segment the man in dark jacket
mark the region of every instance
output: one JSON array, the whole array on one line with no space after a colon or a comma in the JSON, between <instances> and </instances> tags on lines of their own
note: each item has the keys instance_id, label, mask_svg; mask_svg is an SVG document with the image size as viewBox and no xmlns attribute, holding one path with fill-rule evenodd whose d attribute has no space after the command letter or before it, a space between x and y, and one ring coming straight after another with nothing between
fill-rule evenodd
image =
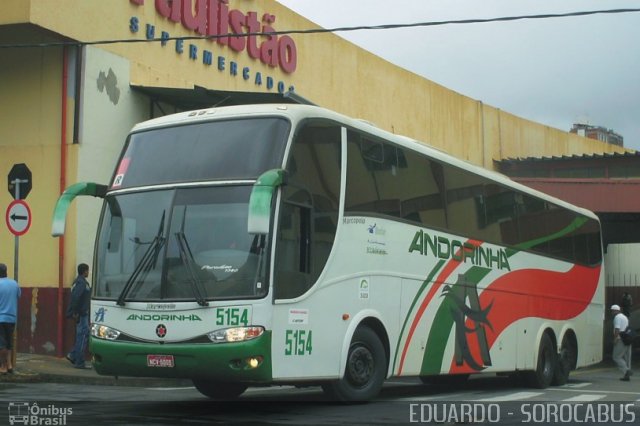
<instances>
[{"instance_id":1,"label":"man in dark jacket","mask_svg":"<svg viewBox=\"0 0 640 426\"><path fill-rule=\"evenodd\" d=\"M66 316L73 318L76 323L76 328L75 343L72 351L65 357L72 363L75 368L84 369L89 369L92 367L85 364L85 352L87 347L89 332L90 292L91 288L87 280L89 273L89 265L82 263L77 266L78 274L72 285L71 294L71 302Z\"/></svg>"}]
</instances>

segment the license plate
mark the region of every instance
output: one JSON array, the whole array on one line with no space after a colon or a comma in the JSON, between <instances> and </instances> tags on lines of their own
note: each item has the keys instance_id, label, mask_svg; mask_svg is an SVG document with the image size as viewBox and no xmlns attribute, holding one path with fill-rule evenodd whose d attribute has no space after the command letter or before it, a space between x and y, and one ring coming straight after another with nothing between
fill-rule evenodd
<instances>
[{"instance_id":1,"label":"license plate","mask_svg":"<svg viewBox=\"0 0 640 426\"><path fill-rule=\"evenodd\" d=\"M174 368L174 359L173 355L147 355L147 367L157 367Z\"/></svg>"}]
</instances>

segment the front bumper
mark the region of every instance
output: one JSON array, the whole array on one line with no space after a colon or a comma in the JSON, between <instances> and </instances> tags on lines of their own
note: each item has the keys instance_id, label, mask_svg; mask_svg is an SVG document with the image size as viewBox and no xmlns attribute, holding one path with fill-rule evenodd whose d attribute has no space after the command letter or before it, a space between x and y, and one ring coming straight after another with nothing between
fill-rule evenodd
<instances>
[{"instance_id":1,"label":"front bumper","mask_svg":"<svg viewBox=\"0 0 640 426\"><path fill-rule=\"evenodd\" d=\"M271 331L267 331L259 337L245 342L215 343L164 343L166 344L109 341L90 336L90 349L93 356L93 364L97 373L102 375L121 376L201 379L214 381L256 383L268 383L272 380L271 353ZM147 355L172 355L174 360L174 367L151 367L147 365ZM256 367L249 364L249 359L261 360Z\"/></svg>"}]
</instances>

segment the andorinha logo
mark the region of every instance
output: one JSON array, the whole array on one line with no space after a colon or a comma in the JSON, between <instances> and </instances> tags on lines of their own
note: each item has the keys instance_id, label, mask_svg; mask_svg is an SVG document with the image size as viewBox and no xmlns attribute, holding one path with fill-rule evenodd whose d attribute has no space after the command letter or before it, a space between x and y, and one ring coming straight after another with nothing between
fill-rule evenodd
<instances>
[{"instance_id":1,"label":"andorinha logo","mask_svg":"<svg viewBox=\"0 0 640 426\"><path fill-rule=\"evenodd\" d=\"M38 403L20 402L10 402L8 406L9 422L10 425L20 424L25 425L67 425L67 417L73 414L73 408L59 407L50 403L42 407Z\"/></svg>"},{"instance_id":2,"label":"andorinha logo","mask_svg":"<svg viewBox=\"0 0 640 426\"><path fill-rule=\"evenodd\" d=\"M464 263L469 262L476 266L482 266L493 269L502 269L511 270L508 260L508 257L505 249L497 249L487 248L456 240L451 239L441 236L432 235L419 229L414 236L409 248L409 253L417 252L425 256L431 256L446 260L450 259Z\"/></svg>"},{"instance_id":3,"label":"andorinha logo","mask_svg":"<svg viewBox=\"0 0 640 426\"><path fill-rule=\"evenodd\" d=\"M203 321L198 315L194 314L187 314L189 315L181 314L130 314L127 318L128 321Z\"/></svg>"}]
</instances>

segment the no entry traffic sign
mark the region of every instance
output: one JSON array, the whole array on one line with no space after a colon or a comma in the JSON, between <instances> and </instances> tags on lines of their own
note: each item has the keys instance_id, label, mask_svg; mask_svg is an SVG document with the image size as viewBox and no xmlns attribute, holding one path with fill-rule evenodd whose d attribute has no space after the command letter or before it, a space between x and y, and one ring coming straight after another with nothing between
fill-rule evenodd
<instances>
[{"instance_id":1,"label":"no entry traffic sign","mask_svg":"<svg viewBox=\"0 0 640 426\"><path fill-rule=\"evenodd\" d=\"M11 202L7 209L5 218L7 226L10 232L16 236L24 235L28 230L31 224L31 213L29 207L25 201L18 199Z\"/></svg>"}]
</instances>

